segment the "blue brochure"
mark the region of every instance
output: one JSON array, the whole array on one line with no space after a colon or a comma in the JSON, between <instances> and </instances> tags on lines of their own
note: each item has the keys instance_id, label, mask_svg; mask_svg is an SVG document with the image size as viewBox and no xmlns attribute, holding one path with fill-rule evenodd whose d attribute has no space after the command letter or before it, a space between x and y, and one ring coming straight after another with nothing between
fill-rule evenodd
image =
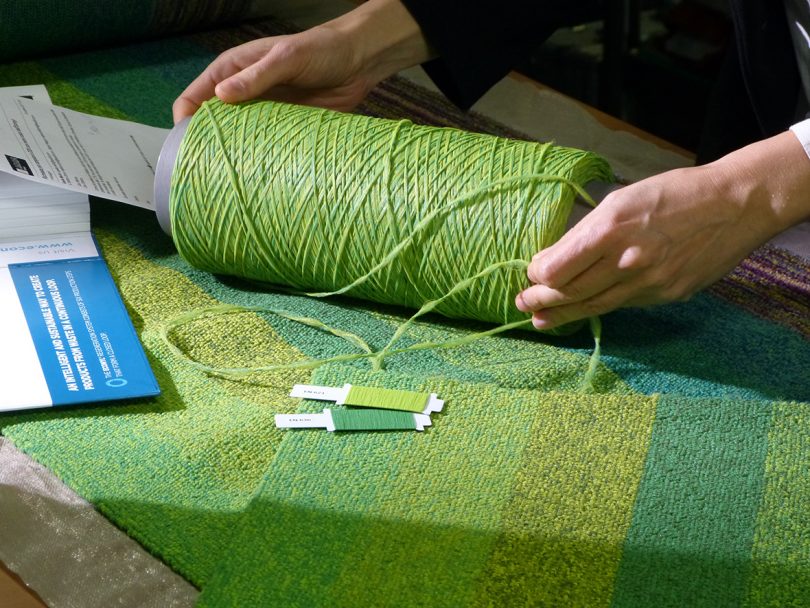
<instances>
[{"instance_id":1,"label":"blue brochure","mask_svg":"<svg viewBox=\"0 0 810 608\"><path fill-rule=\"evenodd\" d=\"M19 181L11 176L0 176L0 353L0 411L59 406L158 395L159 388L115 284L89 230L89 208L86 196L66 192L46 186ZM33 239L36 231L53 233ZM54 234L59 226L72 232ZM53 222L54 217L62 218L56 227ZM72 231L78 227L87 228L79 232Z\"/></svg>"},{"instance_id":2,"label":"blue brochure","mask_svg":"<svg viewBox=\"0 0 810 608\"><path fill-rule=\"evenodd\" d=\"M28 327L49 394L50 405L62 405L156 395L159 390L131 322L104 261L100 256L51 262L12 265L9 269Z\"/></svg>"},{"instance_id":3,"label":"blue brochure","mask_svg":"<svg viewBox=\"0 0 810 608\"><path fill-rule=\"evenodd\" d=\"M0 411L60 406L158 395L159 388L114 282L91 234L89 201L86 194L51 184L54 176L46 171L37 179L33 165L19 155L0 154ZM0 98L37 102L46 114L51 111L50 100L44 85L0 89ZM42 169L43 161L32 156L34 148L51 150L47 162L56 162L50 144L30 148L26 153L35 166ZM5 149L20 143L14 136L0 141ZM160 134L151 133L156 141Z\"/></svg>"}]
</instances>

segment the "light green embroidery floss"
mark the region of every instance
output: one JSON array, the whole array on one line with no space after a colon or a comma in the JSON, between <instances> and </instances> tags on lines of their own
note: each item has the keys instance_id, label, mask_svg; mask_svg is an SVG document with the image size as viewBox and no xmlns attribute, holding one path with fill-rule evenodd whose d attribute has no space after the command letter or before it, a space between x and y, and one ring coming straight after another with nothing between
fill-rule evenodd
<instances>
[{"instance_id":1,"label":"light green embroidery floss","mask_svg":"<svg viewBox=\"0 0 810 608\"><path fill-rule=\"evenodd\" d=\"M234 106L214 100L205 103L189 123L172 170L169 209L173 240L183 258L200 269L286 287L318 297L340 294L418 310L398 328L382 351L345 355L324 361L298 361L294 367L313 367L330 361L368 358L378 370L389 355L412 350L457 346L513 328L531 328L529 316L514 307L514 295L528 285L525 270L532 255L560 238L577 194L590 201L582 187L593 180L612 181L612 173L606 161L592 153L562 147L368 117L273 102L255 102ZM396 349L395 344L417 318L429 312L498 324L494 329L444 343L424 343ZM216 310L194 311L168 323L161 331L168 342L170 330L192 320L195 314L214 314ZM291 367L283 364L259 368L207 368L211 373L236 374ZM342 337L365 346L363 339L343 332Z\"/></svg>"},{"instance_id":2,"label":"light green embroidery floss","mask_svg":"<svg viewBox=\"0 0 810 608\"><path fill-rule=\"evenodd\" d=\"M425 393L372 387L352 386L345 401L345 405L407 411L418 413L424 410L430 398L430 393Z\"/></svg>"}]
</instances>

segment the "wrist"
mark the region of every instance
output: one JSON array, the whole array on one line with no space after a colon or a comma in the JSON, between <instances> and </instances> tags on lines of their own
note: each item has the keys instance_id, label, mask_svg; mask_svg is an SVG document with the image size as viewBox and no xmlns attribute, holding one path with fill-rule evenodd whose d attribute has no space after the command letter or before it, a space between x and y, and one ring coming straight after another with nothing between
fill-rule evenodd
<instances>
[{"instance_id":1,"label":"wrist","mask_svg":"<svg viewBox=\"0 0 810 608\"><path fill-rule=\"evenodd\" d=\"M369 79L378 82L401 70L424 62L431 58L431 51L419 25L399 0L368 0L364 4L344 15L321 26L330 28L344 36L353 48L353 67L356 73L365 73Z\"/></svg>"},{"instance_id":2,"label":"wrist","mask_svg":"<svg viewBox=\"0 0 810 608\"><path fill-rule=\"evenodd\" d=\"M793 133L788 131L771 138L757 142L731 153L706 167L712 169L716 185L720 193L739 208L741 216L751 230L758 231L765 241L788 228L810 218L810 159L801 144Z\"/></svg>"}]
</instances>

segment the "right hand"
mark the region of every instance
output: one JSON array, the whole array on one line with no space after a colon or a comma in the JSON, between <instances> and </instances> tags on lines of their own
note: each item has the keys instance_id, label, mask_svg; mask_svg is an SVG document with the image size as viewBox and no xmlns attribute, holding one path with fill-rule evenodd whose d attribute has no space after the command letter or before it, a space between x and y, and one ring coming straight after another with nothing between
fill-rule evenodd
<instances>
[{"instance_id":1,"label":"right hand","mask_svg":"<svg viewBox=\"0 0 810 608\"><path fill-rule=\"evenodd\" d=\"M647 306L686 299L724 276L750 252L780 232L810 218L810 159L794 133L788 131L731 153L711 164L668 171L612 192L598 206L554 244L535 255L526 273L533 284L516 296L518 310L532 313L535 327L544 330L627 306Z\"/></svg>"},{"instance_id":2,"label":"right hand","mask_svg":"<svg viewBox=\"0 0 810 608\"><path fill-rule=\"evenodd\" d=\"M428 59L427 45L418 26L398 0L371 0L352 11L325 24L297 34L271 37L255 40L233 48L221 54L186 89L174 103L173 112L175 123L193 114L203 102L215 96L226 102L233 103L259 98L316 106L343 111L353 109L378 82L402 68Z\"/></svg>"}]
</instances>

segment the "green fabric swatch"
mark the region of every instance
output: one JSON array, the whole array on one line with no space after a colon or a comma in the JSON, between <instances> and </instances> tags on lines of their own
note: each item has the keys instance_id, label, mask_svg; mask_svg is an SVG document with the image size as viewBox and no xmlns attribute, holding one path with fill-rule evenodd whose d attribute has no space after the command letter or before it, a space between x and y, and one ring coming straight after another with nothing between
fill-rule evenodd
<instances>
[{"instance_id":1,"label":"green fabric swatch","mask_svg":"<svg viewBox=\"0 0 810 608\"><path fill-rule=\"evenodd\" d=\"M765 478L753 541L751 568L744 606L810 606L810 403L775 403L773 407L773 414L768 435L768 450L765 466Z\"/></svg>"},{"instance_id":2,"label":"green fabric swatch","mask_svg":"<svg viewBox=\"0 0 810 608\"><path fill-rule=\"evenodd\" d=\"M614 598L615 607L650 606L740 606L744 598L757 515L763 488L763 477L772 409L769 403L720 400L693 400L665 395L660 401L645 469L626 540Z\"/></svg>"},{"instance_id":3,"label":"green fabric swatch","mask_svg":"<svg viewBox=\"0 0 810 608\"><path fill-rule=\"evenodd\" d=\"M525 600L560 597L609 603L612 579L630 517L655 410L655 397L582 396L502 389L489 385L465 384L433 378L429 385L446 397L453 408L434 416L434 426L423 433L353 434L331 437L325 433L289 433L231 545L233 555L203 592L201 606L280 605L325 606L393 605L418 606L522 605ZM322 385L335 385L341 378L359 384L377 377L342 367L318 372L312 380ZM383 381L392 388L413 385L415 378L388 372Z\"/></svg>"},{"instance_id":4,"label":"green fabric swatch","mask_svg":"<svg viewBox=\"0 0 810 608\"><path fill-rule=\"evenodd\" d=\"M375 349L384 346L408 311L340 298L322 301L270 291L238 280L223 280L185 265L150 213L98 200L91 204L95 232L164 392L159 399L105 406L1 415L0 429L23 450L48 467L148 549L202 589L204 606L309 605L485 606L492 605L634 606L639 605L810 606L810 520L807 515L810 460L810 348L807 336L705 293L681 304L615 313L604 318L603 357L593 396L576 393L593 344L587 333L557 339L521 332L488 339L460 349L392 356L383 373L372 374L365 363L321 369L314 379L307 373L261 374L239 381L207 377L172 356L157 336L160 325L179 313L219 303L280 308L359 334ZM0 86L46 82L55 102L76 109L168 127L172 100L221 50L248 38L283 31L269 22L244 27L0 67ZM287 395L293 383L339 385L346 382L408 391L436 391L448 404L424 433L296 433L276 430L272 416L301 406ZM342 354L352 349L344 341L278 317L250 313L206 320L178 330L173 338L192 358L215 365L257 365ZM370 113L508 134L502 126L476 115L459 113L431 92L395 80L385 83L362 108ZM485 326L427 317L410 330L403 343L448 340ZM129 26L135 33L143 22L133 18Z\"/></svg>"}]
</instances>

